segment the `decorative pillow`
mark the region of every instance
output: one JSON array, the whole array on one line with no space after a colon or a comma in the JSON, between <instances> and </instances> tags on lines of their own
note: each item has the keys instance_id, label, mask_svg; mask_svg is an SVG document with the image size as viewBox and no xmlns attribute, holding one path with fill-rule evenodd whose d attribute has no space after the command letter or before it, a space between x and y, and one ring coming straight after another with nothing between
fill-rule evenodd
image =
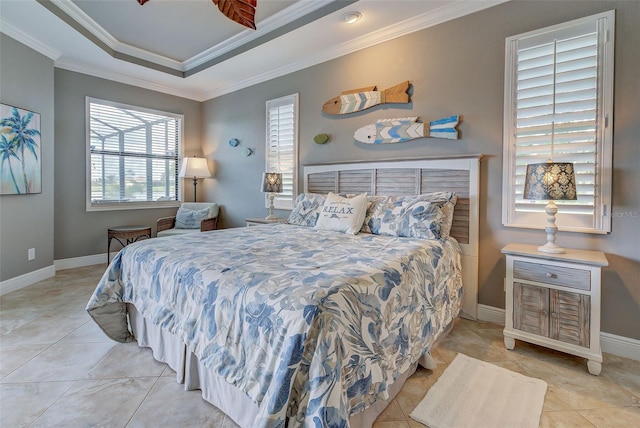
<instances>
[{"instance_id":1,"label":"decorative pillow","mask_svg":"<svg viewBox=\"0 0 640 428\"><path fill-rule=\"evenodd\" d=\"M443 208L446 204L451 204L451 198L437 197L429 195L388 197L373 203L368 218L367 225L373 234L429 239L439 239L444 238L443 232L449 232L445 226L447 218Z\"/></svg>"},{"instance_id":2,"label":"decorative pillow","mask_svg":"<svg viewBox=\"0 0 640 428\"><path fill-rule=\"evenodd\" d=\"M367 202L368 204L366 193L351 198L338 195L333 193L329 193L323 206L315 227L322 230L329 230L347 233L354 235L360 231L366 214Z\"/></svg>"},{"instance_id":3,"label":"decorative pillow","mask_svg":"<svg viewBox=\"0 0 640 428\"><path fill-rule=\"evenodd\" d=\"M400 196L392 197L376 196L368 198L370 202L363 226L361 231L366 233L381 234L373 230L379 230L382 223L387 222L394 222L394 206L396 209L395 214L399 213L398 207L408 204L411 200L427 202L434 202L441 210L444 215L442 223L440 227L439 238L435 239L445 238L449 236L453 218L454 208L457 201L457 195L452 192L436 192L414 196ZM393 233L393 236L404 236L406 235ZM390 231L384 227L383 230ZM405 233L400 231L399 233Z\"/></svg>"},{"instance_id":4,"label":"decorative pillow","mask_svg":"<svg viewBox=\"0 0 640 428\"><path fill-rule=\"evenodd\" d=\"M288 223L295 225L313 227L315 226L321 210L326 200L327 195L311 193L301 193L296 199L294 203L294 207L288 219Z\"/></svg>"},{"instance_id":5,"label":"decorative pillow","mask_svg":"<svg viewBox=\"0 0 640 428\"><path fill-rule=\"evenodd\" d=\"M455 206L457 202L457 194L450 192L438 192L443 195L443 199L446 199L446 201L442 208L442 210L445 216L441 231L441 238L445 238L450 236L450 230L451 230L454 213ZM435 193L431 195L438 195Z\"/></svg>"},{"instance_id":6,"label":"decorative pillow","mask_svg":"<svg viewBox=\"0 0 640 428\"><path fill-rule=\"evenodd\" d=\"M200 229L201 220L206 219L209 214L209 208L205 208L201 210L192 210L182 207L180 207L176 215L175 228L178 229Z\"/></svg>"},{"instance_id":7,"label":"decorative pillow","mask_svg":"<svg viewBox=\"0 0 640 428\"><path fill-rule=\"evenodd\" d=\"M369 196L368 201L366 213L362 228L361 227L361 232L366 233L373 233L370 228L368 223L371 219L374 212L380 210L379 204L384 204L388 200L388 196Z\"/></svg>"}]
</instances>

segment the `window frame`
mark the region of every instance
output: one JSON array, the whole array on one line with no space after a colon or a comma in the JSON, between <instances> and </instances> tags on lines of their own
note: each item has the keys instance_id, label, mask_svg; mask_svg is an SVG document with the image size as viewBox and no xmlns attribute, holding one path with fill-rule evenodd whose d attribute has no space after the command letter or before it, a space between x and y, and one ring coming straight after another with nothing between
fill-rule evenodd
<instances>
[{"instance_id":1,"label":"window frame","mask_svg":"<svg viewBox=\"0 0 640 428\"><path fill-rule=\"evenodd\" d=\"M274 204L274 208L280 210L292 210L294 207L294 202L298 193L298 169L299 141L299 93L295 93L289 95L266 101L265 106L265 172L283 172L271 167L269 163L270 153L270 141L269 137L270 133L270 108L285 105L292 104L294 109L293 138L292 183L292 193L291 197L283 197L275 193ZM265 194L265 207L268 208L270 203L268 194Z\"/></svg>"},{"instance_id":2,"label":"window frame","mask_svg":"<svg viewBox=\"0 0 640 428\"><path fill-rule=\"evenodd\" d=\"M614 58L615 11L612 10L506 38L505 45L505 77L503 131L503 191L502 222L504 226L535 229L544 229L546 216L543 204L539 212L527 213L527 219L518 220L516 216L516 150L517 91L518 41L551 33L561 33L574 26L583 25L590 22L604 32L603 39L598 40L598 66L596 94L596 137L594 199L594 209L592 217L591 227L576 226L575 218L578 214L563 212L563 201L555 201L559 208L557 223L559 231L605 234L611 232L611 204L613 159L612 154L613 134Z\"/></svg>"},{"instance_id":3,"label":"window frame","mask_svg":"<svg viewBox=\"0 0 640 428\"><path fill-rule=\"evenodd\" d=\"M86 190L85 199L87 212L108 211L159 208L172 208L181 206L183 195L183 180L178 177L176 186L177 196L177 200L161 201L143 201L103 203L93 203L91 195L91 135L90 112L92 103L104 105L112 107L132 110L152 114L161 115L174 118L178 120L178 125L177 160L176 167L178 171L182 161L183 156L184 130L184 115L107 100L87 96L85 99L85 139L86 161L85 172L86 177L85 184Z\"/></svg>"}]
</instances>

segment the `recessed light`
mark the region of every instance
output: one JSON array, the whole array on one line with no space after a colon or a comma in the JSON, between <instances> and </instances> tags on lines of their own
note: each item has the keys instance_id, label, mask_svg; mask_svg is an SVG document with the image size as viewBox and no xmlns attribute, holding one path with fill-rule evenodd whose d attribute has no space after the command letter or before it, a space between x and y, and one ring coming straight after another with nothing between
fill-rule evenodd
<instances>
[{"instance_id":1,"label":"recessed light","mask_svg":"<svg viewBox=\"0 0 640 428\"><path fill-rule=\"evenodd\" d=\"M346 23L351 24L352 24L358 21L362 18L362 14L360 12L354 11L352 12L348 12L344 14L343 14L342 18Z\"/></svg>"}]
</instances>

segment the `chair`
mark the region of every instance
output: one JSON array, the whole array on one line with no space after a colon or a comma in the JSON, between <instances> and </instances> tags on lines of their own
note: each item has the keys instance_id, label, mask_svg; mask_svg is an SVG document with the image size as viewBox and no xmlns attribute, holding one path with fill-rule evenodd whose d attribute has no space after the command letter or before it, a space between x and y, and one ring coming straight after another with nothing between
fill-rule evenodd
<instances>
[{"instance_id":1,"label":"chair","mask_svg":"<svg viewBox=\"0 0 640 428\"><path fill-rule=\"evenodd\" d=\"M197 211L209 208L208 216L200 221L199 227L189 228L176 228L176 218L180 213L180 209L176 216L161 218L157 220L157 232L156 236L160 237L177 235L214 230L217 228L217 223L219 212L219 207L217 203L209 203L203 202L199 203L193 202L195 203L183 203L180 208L183 209Z\"/></svg>"}]
</instances>

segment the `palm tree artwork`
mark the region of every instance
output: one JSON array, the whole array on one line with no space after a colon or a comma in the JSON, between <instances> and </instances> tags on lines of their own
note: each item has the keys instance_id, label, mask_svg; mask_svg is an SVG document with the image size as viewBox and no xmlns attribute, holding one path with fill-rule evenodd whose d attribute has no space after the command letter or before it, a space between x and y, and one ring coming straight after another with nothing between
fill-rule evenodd
<instances>
[{"instance_id":1,"label":"palm tree artwork","mask_svg":"<svg viewBox=\"0 0 640 428\"><path fill-rule=\"evenodd\" d=\"M41 193L40 126L40 115L36 113L0 103L0 195L20 194Z\"/></svg>"}]
</instances>

